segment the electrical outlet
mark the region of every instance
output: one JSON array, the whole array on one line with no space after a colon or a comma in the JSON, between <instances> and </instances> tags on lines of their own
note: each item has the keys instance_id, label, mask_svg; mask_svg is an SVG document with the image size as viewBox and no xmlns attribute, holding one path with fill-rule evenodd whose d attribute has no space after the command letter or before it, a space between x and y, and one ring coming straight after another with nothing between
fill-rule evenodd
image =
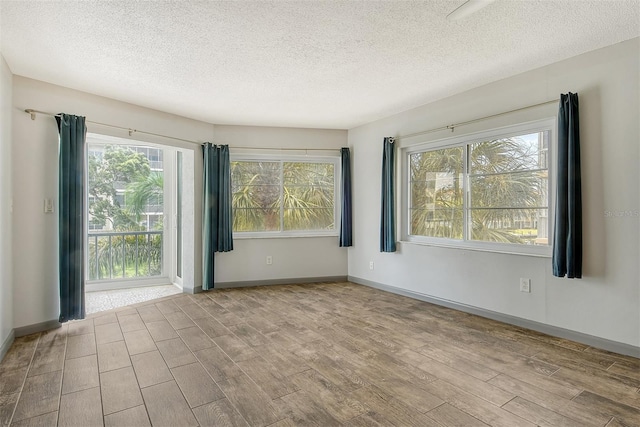
<instances>
[{"instance_id":1,"label":"electrical outlet","mask_svg":"<svg viewBox=\"0 0 640 427\"><path fill-rule=\"evenodd\" d=\"M528 278L520 278L520 291L523 292L530 293L531 291L531 280Z\"/></svg>"},{"instance_id":2,"label":"electrical outlet","mask_svg":"<svg viewBox=\"0 0 640 427\"><path fill-rule=\"evenodd\" d=\"M268 265L272 265L273 263L273 261L272 256L267 256L266 259L266 264Z\"/></svg>"},{"instance_id":3,"label":"electrical outlet","mask_svg":"<svg viewBox=\"0 0 640 427\"><path fill-rule=\"evenodd\" d=\"M372 270L374 270L374 262L372 261L370 261L369 265L369 269Z\"/></svg>"}]
</instances>

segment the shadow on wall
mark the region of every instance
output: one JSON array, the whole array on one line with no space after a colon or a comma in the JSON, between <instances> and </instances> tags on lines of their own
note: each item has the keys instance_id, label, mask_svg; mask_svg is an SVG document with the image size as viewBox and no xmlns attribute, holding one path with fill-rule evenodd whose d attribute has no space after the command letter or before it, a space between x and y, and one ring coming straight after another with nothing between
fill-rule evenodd
<instances>
[{"instance_id":1,"label":"shadow on wall","mask_svg":"<svg viewBox=\"0 0 640 427\"><path fill-rule=\"evenodd\" d=\"M608 218L605 213L613 207L605 207L604 192L603 158L607 146L605 137L602 133L601 89L596 87L580 91L580 104L581 154L583 227L583 277L606 277L607 245L606 222L620 219ZM587 122L590 129L599 129L599 134L588 134L584 132Z\"/></svg>"}]
</instances>

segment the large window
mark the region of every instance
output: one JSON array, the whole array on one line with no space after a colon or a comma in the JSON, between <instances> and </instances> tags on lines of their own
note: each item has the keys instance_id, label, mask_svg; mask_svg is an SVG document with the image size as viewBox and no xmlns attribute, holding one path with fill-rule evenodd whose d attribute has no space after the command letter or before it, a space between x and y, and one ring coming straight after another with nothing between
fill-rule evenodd
<instances>
[{"instance_id":1,"label":"large window","mask_svg":"<svg viewBox=\"0 0 640 427\"><path fill-rule=\"evenodd\" d=\"M337 158L312 158L279 160L272 158L251 159L247 158L233 158L231 164L233 203L233 230L238 236L286 234L336 234Z\"/></svg>"},{"instance_id":2,"label":"large window","mask_svg":"<svg viewBox=\"0 0 640 427\"><path fill-rule=\"evenodd\" d=\"M407 178L405 188L406 211L404 227L406 240L426 243L459 244L480 248L512 250L525 253L544 254L548 253L549 213L549 143L551 136L551 127L549 122L484 133L480 135L404 149Z\"/></svg>"}]
</instances>

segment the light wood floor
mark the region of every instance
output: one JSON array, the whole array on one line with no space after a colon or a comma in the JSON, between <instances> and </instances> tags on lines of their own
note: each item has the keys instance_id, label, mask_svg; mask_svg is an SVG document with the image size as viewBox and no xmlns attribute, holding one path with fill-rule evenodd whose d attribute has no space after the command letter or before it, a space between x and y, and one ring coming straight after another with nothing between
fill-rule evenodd
<instances>
[{"instance_id":1,"label":"light wood floor","mask_svg":"<svg viewBox=\"0 0 640 427\"><path fill-rule=\"evenodd\" d=\"M0 423L16 426L55 425L188 426L192 425L291 426L319 425L378 426L640 426L640 361L437 306L350 283L326 283L210 291L195 295L178 295L94 315L87 320L66 324L60 329L17 339L0 366Z\"/></svg>"}]
</instances>

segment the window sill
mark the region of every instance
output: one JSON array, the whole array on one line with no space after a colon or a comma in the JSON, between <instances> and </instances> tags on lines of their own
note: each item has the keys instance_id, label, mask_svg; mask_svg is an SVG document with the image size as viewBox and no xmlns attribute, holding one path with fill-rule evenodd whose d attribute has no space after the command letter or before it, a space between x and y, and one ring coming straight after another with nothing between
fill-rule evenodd
<instances>
[{"instance_id":1,"label":"window sill","mask_svg":"<svg viewBox=\"0 0 640 427\"><path fill-rule=\"evenodd\" d=\"M552 250L550 246L544 246L522 245L522 247L512 247L509 245L494 244L482 242L471 242L439 241L405 238L399 243L423 246L427 246L485 252L524 256L543 258L552 258Z\"/></svg>"}]
</instances>

